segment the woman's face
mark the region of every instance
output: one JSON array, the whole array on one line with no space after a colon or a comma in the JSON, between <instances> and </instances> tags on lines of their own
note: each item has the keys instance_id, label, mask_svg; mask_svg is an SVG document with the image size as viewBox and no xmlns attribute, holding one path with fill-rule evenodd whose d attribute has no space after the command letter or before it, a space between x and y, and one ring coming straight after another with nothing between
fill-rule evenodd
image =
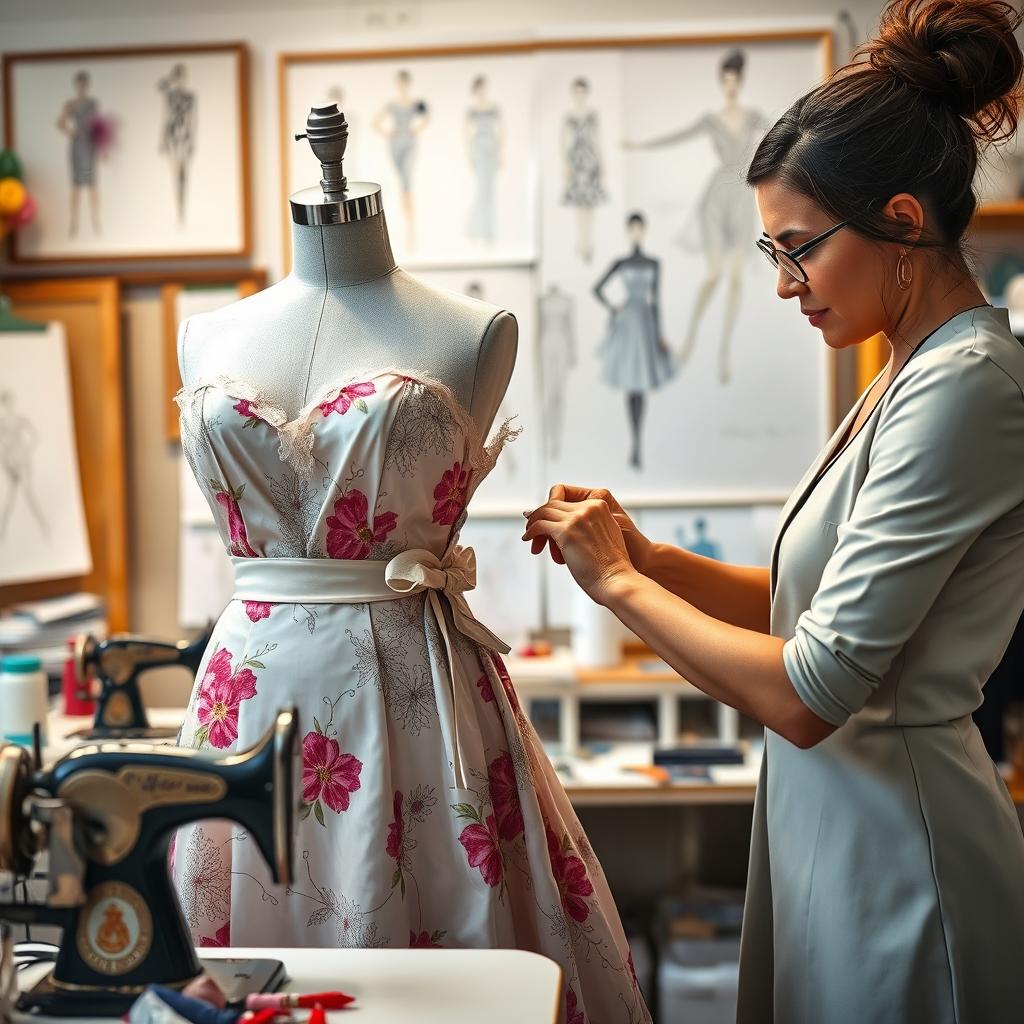
<instances>
[{"instance_id":1,"label":"woman's face","mask_svg":"<svg viewBox=\"0 0 1024 1024\"><path fill-rule=\"evenodd\" d=\"M645 225L643 221L637 220L628 223L627 228L627 234L630 241L633 245L638 246L642 243L645 233Z\"/></svg>"},{"instance_id":2,"label":"woman's face","mask_svg":"<svg viewBox=\"0 0 1024 1024\"><path fill-rule=\"evenodd\" d=\"M741 78L738 72L731 70L726 70L721 73L721 85L724 96L728 100L735 100L739 95L741 84Z\"/></svg>"},{"instance_id":3,"label":"woman's face","mask_svg":"<svg viewBox=\"0 0 1024 1024\"><path fill-rule=\"evenodd\" d=\"M891 276L886 253L875 244L848 228L843 228L811 250L800 262L808 277L806 284L799 282L781 268L777 271L777 293L781 299L797 299L801 309L831 348L840 349L855 345L885 330L886 321L886 280ZM765 233L777 249L789 251L833 226L837 222L810 199L772 180L765 180L755 187L756 199Z\"/></svg>"}]
</instances>

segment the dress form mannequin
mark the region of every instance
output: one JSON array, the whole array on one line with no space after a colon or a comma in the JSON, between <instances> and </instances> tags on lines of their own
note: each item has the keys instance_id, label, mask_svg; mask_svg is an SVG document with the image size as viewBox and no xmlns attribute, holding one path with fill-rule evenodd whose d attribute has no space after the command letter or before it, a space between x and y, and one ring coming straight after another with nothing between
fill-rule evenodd
<instances>
[{"instance_id":1,"label":"dress form mannequin","mask_svg":"<svg viewBox=\"0 0 1024 1024\"><path fill-rule=\"evenodd\" d=\"M178 363L184 385L221 376L250 383L291 418L347 373L360 369L393 367L421 373L448 386L485 436L511 379L519 336L514 316L489 304L428 286L399 268L394 261L377 184L344 182L343 192L323 192L332 183L325 163L326 178L318 189L306 189L291 198L293 267L285 279L266 290L216 311L191 317L179 326ZM309 123L331 121L347 135L347 126L334 104L313 110ZM340 208L347 220L340 223L316 223Z\"/></svg>"}]
</instances>

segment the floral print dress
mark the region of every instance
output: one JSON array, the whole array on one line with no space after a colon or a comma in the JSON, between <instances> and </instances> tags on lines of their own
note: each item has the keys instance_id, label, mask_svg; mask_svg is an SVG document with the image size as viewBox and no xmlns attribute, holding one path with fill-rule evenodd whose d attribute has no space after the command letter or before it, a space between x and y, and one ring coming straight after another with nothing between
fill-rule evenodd
<instances>
[{"instance_id":1,"label":"floral print dress","mask_svg":"<svg viewBox=\"0 0 1024 1024\"><path fill-rule=\"evenodd\" d=\"M384 602L291 604L235 599L223 610L198 673L178 742L219 754L249 747L261 737L282 705L297 706L302 737L301 818L295 842L296 879L290 887L275 886L254 843L239 825L221 820L195 823L178 831L172 851L173 873L196 945L521 948L551 957L564 972L559 1014L565 1024L649 1021L616 909L600 866L514 690L500 655L446 623L450 652L425 591ZM473 420L442 384L399 370L368 371L339 383L291 420L245 383L225 379L197 382L179 392L184 453L216 516L225 546L235 558L390 559L408 549L424 549L440 557L454 545L472 495L513 433L505 422L486 446ZM458 780L448 756L438 702L457 695L462 711L459 745L464 771Z\"/></svg>"}]
</instances>

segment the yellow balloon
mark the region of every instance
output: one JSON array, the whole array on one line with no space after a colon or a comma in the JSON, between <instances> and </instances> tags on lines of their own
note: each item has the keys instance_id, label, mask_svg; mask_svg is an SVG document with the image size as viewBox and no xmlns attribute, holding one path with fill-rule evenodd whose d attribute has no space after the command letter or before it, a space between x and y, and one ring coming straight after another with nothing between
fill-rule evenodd
<instances>
[{"instance_id":1,"label":"yellow balloon","mask_svg":"<svg viewBox=\"0 0 1024 1024\"><path fill-rule=\"evenodd\" d=\"M18 212L24 204L26 196L26 190L23 184L18 179L11 177L0 178L0 216L10 216Z\"/></svg>"}]
</instances>

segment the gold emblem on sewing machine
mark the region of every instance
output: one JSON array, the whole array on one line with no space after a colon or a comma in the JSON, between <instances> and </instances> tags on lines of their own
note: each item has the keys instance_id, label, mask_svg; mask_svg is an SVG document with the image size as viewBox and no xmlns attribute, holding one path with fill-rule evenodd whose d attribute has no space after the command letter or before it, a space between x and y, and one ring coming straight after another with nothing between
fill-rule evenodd
<instances>
[{"instance_id":1,"label":"gold emblem on sewing machine","mask_svg":"<svg viewBox=\"0 0 1024 1024\"><path fill-rule=\"evenodd\" d=\"M110 976L126 974L132 970L146 957L152 944L153 932L151 916L140 894L129 885L119 882L107 882L96 887L91 893L79 921L76 939L80 956L95 971Z\"/></svg>"}]
</instances>

